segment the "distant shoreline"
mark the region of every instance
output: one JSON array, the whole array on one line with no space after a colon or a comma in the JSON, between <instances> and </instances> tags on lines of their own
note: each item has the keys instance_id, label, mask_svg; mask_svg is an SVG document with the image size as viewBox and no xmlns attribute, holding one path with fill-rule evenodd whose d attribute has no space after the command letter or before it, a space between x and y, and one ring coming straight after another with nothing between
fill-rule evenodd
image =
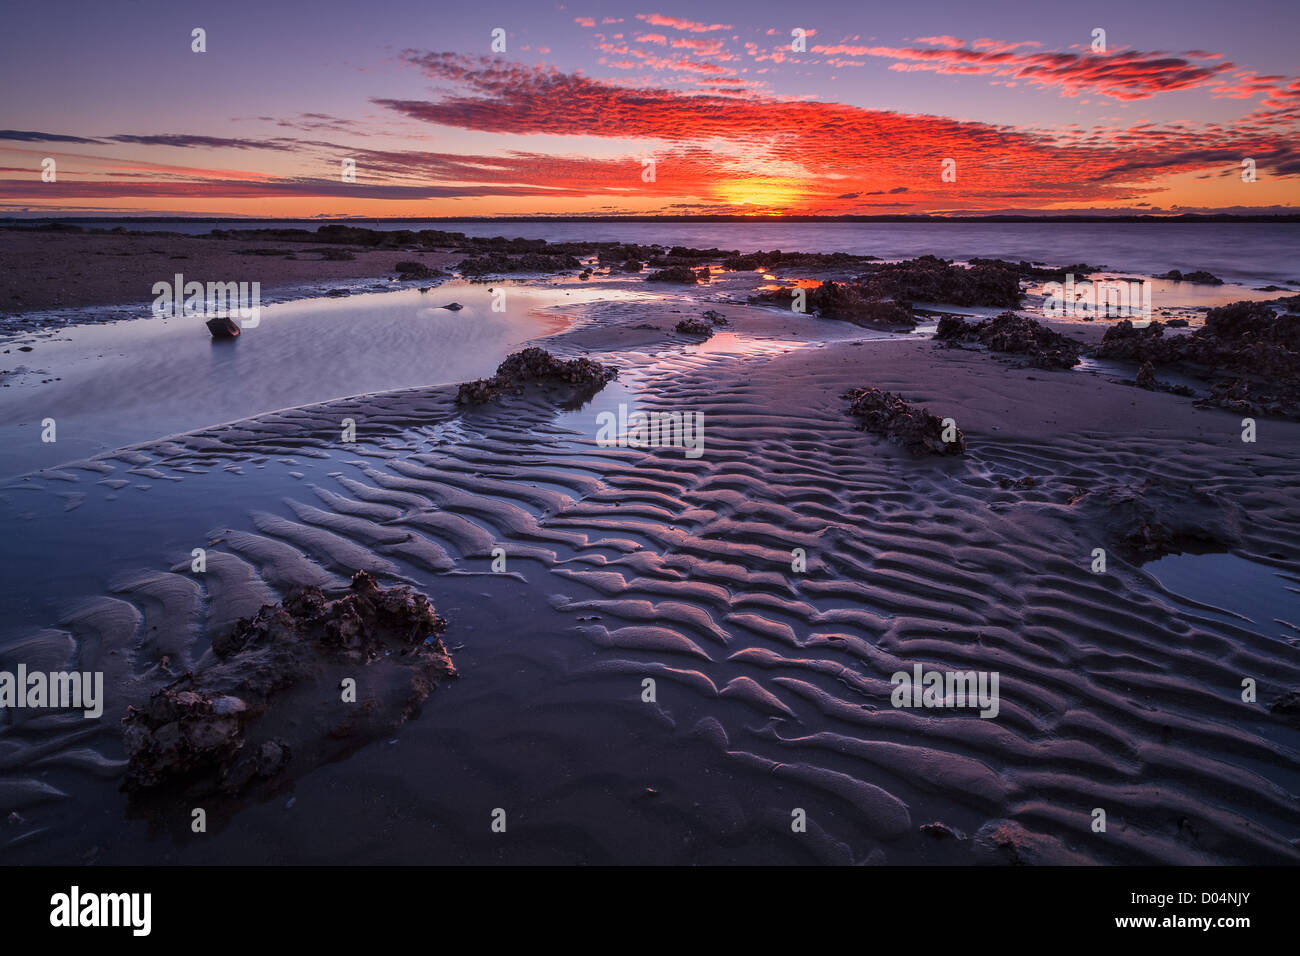
<instances>
[{"instance_id":1,"label":"distant shoreline","mask_svg":"<svg viewBox=\"0 0 1300 956\"><path fill-rule=\"evenodd\" d=\"M130 216L56 216L0 217L0 228L24 227L40 223L64 223L73 224L103 222L130 223L173 223L312 222L321 225L375 223L619 223L638 222L661 223L751 223L762 222L785 223L1001 223L1300 223L1300 213L1294 214L1183 214L1175 216L1140 215L998 215L976 216L886 215L806 216L725 215L675 216L637 215L622 216L378 217L303 218L282 217Z\"/></svg>"}]
</instances>

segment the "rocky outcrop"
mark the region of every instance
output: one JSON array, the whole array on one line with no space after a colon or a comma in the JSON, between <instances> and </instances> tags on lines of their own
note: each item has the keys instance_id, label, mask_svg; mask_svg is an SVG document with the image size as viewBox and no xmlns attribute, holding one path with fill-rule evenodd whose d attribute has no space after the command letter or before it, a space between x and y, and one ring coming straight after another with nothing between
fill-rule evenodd
<instances>
[{"instance_id":1,"label":"rocky outcrop","mask_svg":"<svg viewBox=\"0 0 1300 956\"><path fill-rule=\"evenodd\" d=\"M976 342L995 352L1023 356L1027 359L1027 364L1044 369L1069 369L1078 363L1083 344L1052 330L1032 319L1013 312L1004 312L996 317L976 322L967 322L959 316L945 316L940 319L934 339L952 347L964 342Z\"/></svg>"},{"instance_id":2,"label":"rocky outcrop","mask_svg":"<svg viewBox=\"0 0 1300 956\"><path fill-rule=\"evenodd\" d=\"M1153 366L1150 361L1145 361L1136 373L1135 384L1139 387L1144 389L1153 390L1157 387L1157 382Z\"/></svg>"},{"instance_id":3,"label":"rocky outcrop","mask_svg":"<svg viewBox=\"0 0 1300 956\"><path fill-rule=\"evenodd\" d=\"M674 329L679 333L695 336L700 336L707 339L715 333L712 323L700 318L691 317L680 320Z\"/></svg>"},{"instance_id":4,"label":"rocky outcrop","mask_svg":"<svg viewBox=\"0 0 1300 956\"><path fill-rule=\"evenodd\" d=\"M925 256L897 263L882 263L870 266L867 272L856 280L864 298L887 299L909 303L916 301L972 306L986 306L1016 308L1020 305L1023 295L1020 289L1018 272L999 261L986 261L967 267L956 266L952 262L933 256Z\"/></svg>"},{"instance_id":5,"label":"rocky outcrop","mask_svg":"<svg viewBox=\"0 0 1300 956\"><path fill-rule=\"evenodd\" d=\"M581 262L574 255L562 254L550 255L530 252L519 255L510 255L498 252L491 252L480 256L466 258L459 263L456 268L463 276L470 277L519 273L554 273L581 268Z\"/></svg>"},{"instance_id":6,"label":"rocky outcrop","mask_svg":"<svg viewBox=\"0 0 1300 956\"><path fill-rule=\"evenodd\" d=\"M826 280L819 285L805 290L805 308L819 317L846 321L865 326L880 326L892 328L913 328L917 321L906 305L887 299L869 296L860 285ZM798 290L794 288L782 288L752 296L750 301L767 304L778 304L789 307L794 303Z\"/></svg>"},{"instance_id":7,"label":"rocky outcrop","mask_svg":"<svg viewBox=\"0 0 1300 956\"><path fill-rule=\"evenodd\" d=\"M694 270L684 265L675 265L647 274L645 281L650 282L656 282L690 284L695 284L701 282L708 282L709 276L707 268L700 270Z\"/></svg>"},{"instance_id":8,"label":"rocky outcrop","mask_svg":"<svg viewBox=\"0 0 1300 956\"><path fill-rule=\"evenodd\" d=\"M571 402L583 402L601 390L605 384L617 376L617 369L585 357L565 361L557 358L541 348L532 347L511 355L500 364L495 375L491 378L461 384L457 396L457 404L468 405L479 404L494 400L506 394L520 394L528 385L557 385L566 387L572 392Z\"/></svg>"},{"instance_id":9,"label":"rocky outcrop","mask_svg":"<svg viewBox=\"0 0 1300 956\"><path fill-rule=\"evenodd\" d=\"M912 453L919 455L950 455L963 454L966 449L965 435L953 424L949 433L950 441L944 440L946 430L942 419L925 409L909 404L900 396L874 387L853 389L843 395L851 401L848 414L858 419L862 430L887 438Z\"/></svg>"},{"instance_id":10,"label":"rocky outcrop","mask_svg":"<svg viewBox=\"0 0 1300 956\"><path fill-rule=\"evenodd\" d=\"M842 270L859 269L868 263L877 260L876 256L841 253L824 254L799 252L787 253L775 250L770 252L761 251L728 257L721 262L724 268L735 271L773 271L778 269L807 271L814 270Z\"/></svg>"},{"instance_id":11,"label":"rocky outcrop","mask_svg":"<svg viewBox=\"0 0 1300 956\"><path fill-rule=\"evenodd\" d=\"M1184 273L1175 269L1155 278L1209 285L1220 285L1224 284L1222 280L1206 271L1201 270Z\"/></svg>"},{"instance_id":12,"label":"rocky outcrop","mask_svg":"<svg viewBox=\"0 0 1300 956\"><path fill-rule=\"evenodd\" d=\"M404 587L381 588L367 572L357 572L346 595L332 601L315 586L292 590L281 604L263 606L253 617L241 619L230 633L216 635L202 666L154 693L145 705L128 707L122 722L127 756L124 789L134 794L175 785L189 796L218 793L235 794L294 765L304 771L397 726L414 714L439 681L456 673L440 637L446 626L425 596ZM354 696L335 689L353 680Z\"/></svg>"},{"instance_id":13,"label":"rocky outcrop","mask_svg":"<svg viewBox=\"0 0 1300 956\"><path fill-rule=\"evenodd\" d=\"M409 280L434 278L446 275L439 270L433 269L424 264L417 261L402 261L395 264L394 271L398 273L399 279L404 281Z\"/></svg>"},{"instance_id":14,"label":"rocky outcrop","mask_svg":"<svg viewBox=\"0 0 1300 956\"><path fill-rule=\"evenodd\" d=\"M1300 317L1277 312L1266 303L1238 302L1208 311L1204 326L1189 334L1166 335L1166 326L1156 320L1140 329L1126 319L1107 329L1096 353L1099 358L1126 360L1176 368L1183 373L1211 380L1210 394L1197 404L1225 407L1244 414L1268 414L1286 417L1300 417Z\"/></svg>"}]
</instances>

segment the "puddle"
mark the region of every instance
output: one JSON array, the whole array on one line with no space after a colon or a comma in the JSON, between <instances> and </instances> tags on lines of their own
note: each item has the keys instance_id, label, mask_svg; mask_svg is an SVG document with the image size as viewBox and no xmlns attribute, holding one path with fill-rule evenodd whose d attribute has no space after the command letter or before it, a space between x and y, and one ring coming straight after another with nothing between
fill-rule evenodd
<instances>
[{"instance_id":1,"label":"puddle","mask_svg":"<svg viewBox=\"0 0 1300 956\"><path fill-rule=\"evenodd\" d=\"M1293 640L1300 638L1300 576L1230 554L1172 554L1144 565L1143 570L1148 573L1167 591L1199 607L1211 609L1214 616L1241 624L1241 618L1254 624L1261 633Z\"/></svg>"},{"instance_id":2,"label":"puddle","mask_svg":"<svg viewBox=\"0 0 1300 956\"><path fill-rule=\"evenodd\" d=\"M632 293L613 290L557 289L500 282L485 284L448 281L424 294L415 289L334 299L311 299L263 306L259 323L232 341L213 342L200 318L150 318L69 328L36 344L33 352L0 356L0 370L22 363L40 373L8 376L0 401L0 475L16 475L123 446L281 409L373 392L452 383L491 375L504 357L527 341L561 331L569 325L564 308L585 301L637 297ZM42 421L55 419L57 443L42 442ZM495 311L493 289L506 290L505 311ZM454 301L462 303L460 312L438 308Z\"/></svg>"}]
</instances>

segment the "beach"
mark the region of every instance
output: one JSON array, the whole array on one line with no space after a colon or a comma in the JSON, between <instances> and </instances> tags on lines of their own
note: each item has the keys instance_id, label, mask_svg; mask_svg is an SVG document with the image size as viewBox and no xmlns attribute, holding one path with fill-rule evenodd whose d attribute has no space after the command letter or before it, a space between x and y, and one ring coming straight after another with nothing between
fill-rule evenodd
<instances>
[{"instance_id":1,"label":"beach","mask_svg":"<svg viewBox=\"0 0 1300 956\"><path fill-rule=\"evenodd\" d=\"M676 257L712 271L705 282L648 282L663 247L635 274L595 250L550 273L456 274L475 250L432 242L355 251L354 260L318 261L321 242L0 232L0 249L26 263L0 292L6 310L3 371L5 594L0 610L0 671L18 665L104 674L104 716L5 711L0 808L12 815L0 843L13 863L812 863L1271 864L1300 862L1295 709L1300 500L1294 493L1300 422L1262 413L1244 442L1242 413L1195 381L1187 395L1134 384L1138 363L1093 356L1115 319L1053 321L1042 309L1043 281L1021 272L1022 316L1076 343L1086 360L1058 369L1036 354L935 339L943 315L990 322L1004 307L913 301L907 327L799 313L762 299L762 293L894 274L861 252L853 263L728 269L725 254ZM236 794L207 800L208 831L194 834L184 801L139 801L119 788L128 763L118 719L186 672L212 666L214 640L303 585L337 598L359 571L430 597L455 671L416 708ZM149 317L147 278L179 271L264 282L269 302L259 326L220 346L193 317ZM592 396L555 383L504 387L488 402L458 402L461 387L528 345L618 369ZM961 429L964 454L919 455L858 425L846 394L876 387ZM897 674L997 674L995 716L940 698L895 701ZM641 410L698 416L697 448L601 440L601 424ZM1176 282L1156 302L1198 334L1211 308L1294 293ZM295 698L306 742L334 739L313 721L333 710L331 687ZM394 266L413 257L445 275L402 281ZM98 255L120 257L121 269L75 274ZM37 447L44 417L59 421L59 441ZM295 257L239 254L241 248L282 249ZM141 354L161 367L151 392ZM1170 364L1160 382L1179 384L1184 368ZM964 264L924 269L972 276ZM497 810L514 839L498 840ZM103 357L115 338L127 357Z\"/></svg>"}]
</instances>

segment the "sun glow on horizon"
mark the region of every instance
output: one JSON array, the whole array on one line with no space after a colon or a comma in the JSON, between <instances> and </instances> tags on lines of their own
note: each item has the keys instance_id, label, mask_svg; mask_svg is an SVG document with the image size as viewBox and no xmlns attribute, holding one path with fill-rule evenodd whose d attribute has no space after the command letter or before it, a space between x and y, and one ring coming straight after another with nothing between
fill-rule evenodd
<instances>
[{"instance_id":1,"label":"sun glow on horizon","mask_svg":"<svg viewBox=\"0 0 1300 956\"><path fill-rule=\"evenodd\" d=\"M792 180L751 177L718 183L716 189L719 201L735 208L736 214L763 214L773 212L789 212L798 205L807 201L807 192Z\"/></svg>"}]
</instances>

